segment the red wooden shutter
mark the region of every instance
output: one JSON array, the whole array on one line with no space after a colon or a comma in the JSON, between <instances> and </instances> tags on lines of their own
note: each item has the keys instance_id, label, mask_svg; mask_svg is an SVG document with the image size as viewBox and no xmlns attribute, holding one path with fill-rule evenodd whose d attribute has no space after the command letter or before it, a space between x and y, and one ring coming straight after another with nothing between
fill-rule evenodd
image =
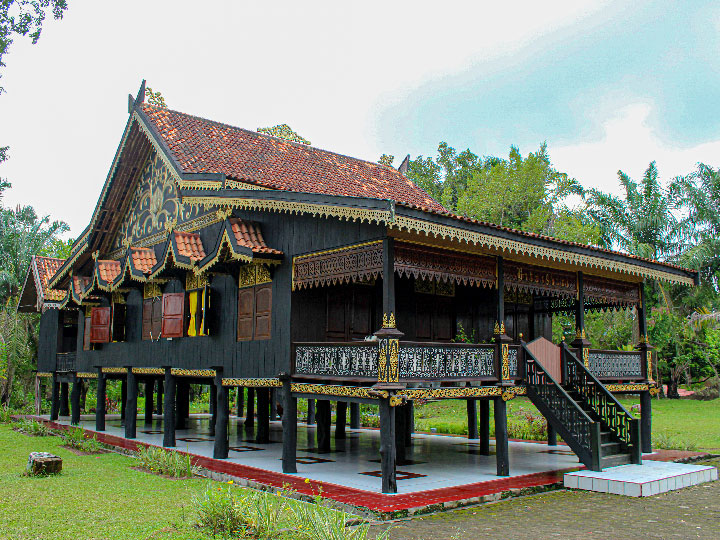
<instances>
[{"instance_id":1,"label":"red wooden shutter","mask_svg":"<svg viewBox=\"0 0 720 540\"><path fill-rule=\"evenodd\" d=\"M152 298L151 330L152 334L152 339L157 339L161 337L162 323L162 311L163 305L162 298Z\"/></svg>"},{"instance_id":2,"label":"red wooden shutter","mask_svg":"<svg viewBox=\"0 0 720 540\"><path fill-rule=\"evenodd\" d=\"M93 307L91 313L90 343L106 343L110 342L110 331L111 311L111 307Z\"/></svg>"},{"instance_id":3,"label":"red wooden shutter","mask_svg":"<svg viewBox=\"0 0 720 540\"><path fill-rule=\"evenodd\" d=\"M255 312L254 339L259 340L270 339L271 335L271 321L272 299L272 284L256 286L255 291Z\"/></svg>"},{"instance_id":4,"label":"red wooden shutter","mask_svg":"<svg viewBox=\"0 0 720 540\"><path fill-rule=\"evenodd\" d=\"M91 317L85 317L84 322L83 348L86 351L90 350L90 341L91 321Z\"/></svg>"},{"instance_id":5,"label":"red wooden shutter","mask_svg":"<svg viewBox=\"0 0 720 540\"><path fill-rule=\"evenodd\" d=\"M150 340L151 336L153 319L153 298L143 299L142 320L142 340Z\"/></svg>"},{"instance_id":6,"label":"red wooden shutter","mask_svg":"<svg viewBox=\"0 0 720 540\"><path fill-rule=\"evenodd\" d=\"M239 289L238 298L238 341L247 341L253 339L254 305L255 305L255 291L254 287Z\"/></svg>"},{"instance_id":7,"label":"red wooden shutter","mask_svg":"<svg viewBox=\"0 0 720 540\"><path fill-rule=\"evenodd\" d=\"M183 337L184 333L184 317L185 297L185 293L169 293L162 296L162 330L161 337L170 338Z\"/></svg>"}]
</instances>

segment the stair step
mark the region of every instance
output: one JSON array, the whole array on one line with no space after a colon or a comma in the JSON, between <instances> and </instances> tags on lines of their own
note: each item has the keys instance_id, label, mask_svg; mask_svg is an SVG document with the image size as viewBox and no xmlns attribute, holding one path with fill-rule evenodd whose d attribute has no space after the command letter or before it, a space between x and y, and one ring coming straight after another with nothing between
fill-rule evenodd
<instances>
[{"instance_id":1,"label":"stair step","mask_svg":"<svg viewBox=\"0 0 720 540\"><path fill-rule=\"evenodd\" d=\"M609 456L605 457L601 457L601 467L604 468L617 466L629 464L632 462L631 455L627 453L622 453Z\"/></svg>"},{"instance_id":2,"label":"stair step","mask_svg":"<svg viewBox=\"0 0 720 540\"><path fill-rule=\"evenodd\" d=\"M618 442L607 442L601 444L601 456L604 457L619 454L621 451L621 444Z\"/></svg>"},{"instance_id":3,"label":"stair step","mask_svg":"<svg viewBox=\"0 0 720 540\"><path fill-rule=\"evenodd\" d=\"M608 431L601 431L601 444L613 442L612 439L612 432Z\"/></svg>"}]
</instances>

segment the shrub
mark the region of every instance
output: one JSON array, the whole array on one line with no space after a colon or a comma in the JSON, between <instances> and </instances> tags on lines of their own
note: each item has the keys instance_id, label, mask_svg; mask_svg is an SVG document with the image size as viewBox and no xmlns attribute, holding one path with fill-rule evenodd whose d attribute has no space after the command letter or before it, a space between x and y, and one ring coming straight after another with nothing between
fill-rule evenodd
<instances>
[{"instance_id":1,"label":"shrub","mask_svg":"<svg viewBox=\"0 0 720 540\"><path fill-rule=\"evenodd\" d=\"M652 439L652 446L657 449L679 450L686 451L693 451L697 450L697 446L695 442L684 439L663 433L659 433L654 435Z\"/></svg>"},{"instance_id":2,"label":"shrub","mask_svg":"<svg viewBox=\"0 0 720 540\"><path fill-rule=\"evenodd\" d=\"M0 406L0 423L10 423L12 420L11 416L12 412L11 411L7 406L1 405Z\"/></svg>"},{"instance_id":3,"label":"shrub","mask_svg":"<svg viewBox=\"0 0 720 540\"><path fill-rule=\"evenodd\" d=\"M33 420L24 419L15 423L13 427L16 431L33 436L47 436L52 434L51 430L44 423Z\"/></svg>"},{"instance_id":4,"label":"shrub","mask_svg":"<svg viewBox=\"0 0 720 540\"><path fill-rule=\"evenodd\" d=\"M59 435L63 438L63 439L66 446L88 453L97 452L102 449L102 445L97 440L95 436L87 437L83 429L79 427L70 427Z\"/></svg>"},{"instance_id":5,"label":"shrub","mask_svg":"<svg viewBox=\"0 0 720 540\"><path fill-rule=\"evenodd\" d=\"M321 504L308 504L297 502L292 507L293 515L297 530L294 537L305 540L367 540L370 528L368 524L361 524L351 528L346 525L348 520L351 516L343 512L336 511ZM388 539L389 529L373 538L381 540Z\"/></svg>"},{"instance_id":6,"label":"shrub","mask_svg":"<svg viewBox=\"0 0 720 540\"><path fill-rule=\"evenodd\" d=\"M139 462L140 467L154 473L160 474L176 478L182 478L191 477L197 474L198 468L194 466L190 456L174 450L170 451L157 447L142 447L136 452L136 456Z\"/></svg>"}]
</instances>

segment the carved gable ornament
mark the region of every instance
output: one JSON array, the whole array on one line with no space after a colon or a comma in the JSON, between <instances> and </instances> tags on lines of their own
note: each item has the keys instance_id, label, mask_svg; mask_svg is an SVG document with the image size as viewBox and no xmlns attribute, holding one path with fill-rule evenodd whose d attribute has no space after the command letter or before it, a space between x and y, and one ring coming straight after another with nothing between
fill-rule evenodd
<instances>
[{"instance_id":1,"label":"carved gable ornament","mask_svg":"<svg viewBox=\"0 0 720 540\"><path fill-rule=\"evenodd\" d=\"M142 246L151 245L165 238L168 229L174 228L178 224L197 217L200 207L185 206L180 200L177 187L172 176L158 154L154 152L146 162L129 205L129 210L120 227L112 247L113 251L123 250L131 246Z\"/></svg>"}]
</instances>

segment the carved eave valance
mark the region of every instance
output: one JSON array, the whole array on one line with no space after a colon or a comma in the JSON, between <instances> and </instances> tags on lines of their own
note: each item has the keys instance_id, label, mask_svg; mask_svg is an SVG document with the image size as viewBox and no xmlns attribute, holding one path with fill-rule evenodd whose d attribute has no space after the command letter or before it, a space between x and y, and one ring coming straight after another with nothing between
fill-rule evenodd
<instances>
[{"instance_id":1,"label":"carved eave valance","mask_svg":"<svg viewBox=\"0 0 720 540\"><path fill-rule=\"evenodd\" d=\"M583 287L585 298L591 303L622 306L622 307L635 306L640 304L639 283L626 282L595 276L585 275L583 281Z\"/></svg>"},{"instance_id":2,"label":"carved eave valance","mask_svg":"<svg viewBox=\"0 0 720 540\"><path fill-rule=\"evenodd\" d=\"M496 286L496 261L494 257L475 255L469 255L420 245L397 242L395 246L395 255L394 270L401 276L414 277L415 279L434 280L446 282L450 281L460 284L468 284L478 286Z\"/></svg>"},{"instance_id":3,"label":"carved eave valance","mask_svg":"<svg viewBox=\"0 0 720 540\"><path fill-rule=\"evenodd\" d=\"M298 256L293 258L293 275L292 286L293 290L309 287L360 281L376 278L382 275L382 268L383 256L382 241L376 241Z\"/></svg>"},{"instance_id":4,"label":"carved eave valance","mask_svg":"<svg viewBox=\"0 0 720 540\"><path fill-rule=\"evenodd\" d=\"M575 273L566 271L531 265L517 263L512 261L507 261L504 265L505 288L512 291L522 291L541 295L554 296L562 298L573 298L577 296L577 278Z\"/></svg>"}]
</instances>

